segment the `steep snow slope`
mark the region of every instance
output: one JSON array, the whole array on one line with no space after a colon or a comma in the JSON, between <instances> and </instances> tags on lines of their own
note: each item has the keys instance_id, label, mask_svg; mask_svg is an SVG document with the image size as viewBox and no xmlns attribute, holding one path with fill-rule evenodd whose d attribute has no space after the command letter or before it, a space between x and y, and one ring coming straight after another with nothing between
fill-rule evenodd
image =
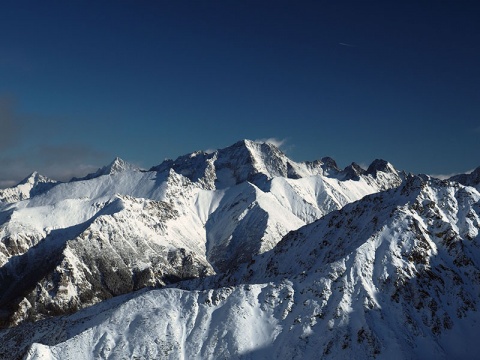
<instances>
[{"instance_id":1,"label":"steep snow slope","mask_svg":"<svg viewBox=\"0 0 480 360\"><path fill-rule=\"evenodd\" d=\"M249 354L269 345L282 330L273 308L270 309L258 299L278 289L271 285L246 285L233 288L204 291L186 291L175 289L153 290L126 297L117 298L77 313L71 317L39 322L35 325L26 324L1 339L5 345L16 344L15 351L9 353L14 358L23 353L27 353L26 359L82 359L132 358L155 359L231 358ZM45 345L36 343L26 352L24 340L28 334ZM55 332L64 326L64 332ZM42 340L44 336L49 339L46 343ZM75 338L75 344L69 340Z\"/></svg>"},{"instance_id":2,"label":"steep snow slope","mask_svg":"<svg viewBox=\"0 0 480 360\"><path fill-rule=\"evenodd\" d=\"M18 357L27 353L27 359L48 358L52 359L127 358L201 358L236 357L258 359L348 358L365 359L448 359L452 358L475 359L480 349L476 335L478 328L478 301L480 293L480 194L476 189L447 181L427 180L412 176L399 188L368 196L295 231L289 233L275 248L224 274L178 283L177 288L144 291L106 302L69 316L20 326L0 333L4 351L15 343L17 351L10 354Z\"/></svg>"},{"instance_id":3,"label":"steep snow slope","mask_svg":"<svg viewBox=\"0 0 480 360\"><path fill-rule=\"evenodd\" d=\"M245 140L210 154L198 152L165 162L150 171L143 171L117 158L111 164L84 178L57 185L28 199L11 204L0 204L0 319L4 325L16 324L26 319L35 320L55 314L68 313L102 300L146 286L157 286L187 278L226 271L239 263L251 261L252 256L271 250L285 234L319 218L329 212L377 191L398 186L402 181L403 174L398 173L388 162L376 160L366 171L353 164L342 172L330 158L310 163L295 163L273 145Z\"/></svg>"}]
</instances>

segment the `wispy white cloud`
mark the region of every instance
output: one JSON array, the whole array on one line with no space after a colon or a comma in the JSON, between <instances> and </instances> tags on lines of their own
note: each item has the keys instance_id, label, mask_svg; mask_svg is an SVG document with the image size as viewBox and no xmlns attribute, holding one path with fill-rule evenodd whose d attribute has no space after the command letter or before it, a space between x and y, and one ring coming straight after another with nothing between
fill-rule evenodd
<instances>
[{"instance_id":1,"label":"wispy white cloud","mask_svg":"<svg viewBox=\"0 0 480 360\"><path fill-rule=\"evenodd\" d=\"M283 144L284 146L286 142L286 139L279 139L275 138L271 137L273 138L265 138L254 140L257 142L262 142L269 143L277 147L278 148L282 148Z\"/></svg>"}]
</instances>

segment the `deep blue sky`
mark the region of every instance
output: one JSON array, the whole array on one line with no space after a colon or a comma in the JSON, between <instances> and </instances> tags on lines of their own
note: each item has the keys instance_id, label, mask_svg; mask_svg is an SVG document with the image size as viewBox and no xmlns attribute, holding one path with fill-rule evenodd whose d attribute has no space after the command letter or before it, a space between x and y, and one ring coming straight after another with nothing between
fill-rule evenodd
<instances>
[{"instance_id":1,"label":"deep blue sky","mask_svg":"<svg viewBox=\"0 0 480 360\"><path fill-rule=\"evenodd\" d=\"M34 170L61 179L84 174L109 162L117 155L148 168L161 162L195 150L225 147L240 139L276 138L284 141L283 150L296 161L317 159L329 155L343 167L354 161L366 165L376 158L384 158L400 169L418 173L443 174L466 171L480 165L480 1L355 1L14 1L2 3L0 18L0 187L18 181Z\"/></svg>"}]
</instances>

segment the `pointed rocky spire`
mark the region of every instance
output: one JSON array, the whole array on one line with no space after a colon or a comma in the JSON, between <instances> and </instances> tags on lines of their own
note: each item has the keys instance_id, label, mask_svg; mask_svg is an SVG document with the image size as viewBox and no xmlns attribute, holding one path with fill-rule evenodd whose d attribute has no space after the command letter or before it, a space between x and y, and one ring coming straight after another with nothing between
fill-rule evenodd
<instances>
[{"instance_id":1,"label":"pointed rocky spire","mask_svg":"<svg viewBox=\"0 0 480 360\"><path fill-rule=\"evenodd\" d=\"M386 160L380 159L375 159L370 165L367 170L367 173L371 175L375 176L378 171L380 171L386 173L392 173L396 172L395 168L388 162Z\"/></svg>"}]
</instances>

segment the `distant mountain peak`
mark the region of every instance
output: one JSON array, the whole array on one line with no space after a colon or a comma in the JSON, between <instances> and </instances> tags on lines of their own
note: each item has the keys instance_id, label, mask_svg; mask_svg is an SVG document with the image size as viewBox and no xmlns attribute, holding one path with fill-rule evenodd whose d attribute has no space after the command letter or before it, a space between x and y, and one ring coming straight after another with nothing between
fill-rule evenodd
<instances>
[{"instance_id":1,"label":"distant mountain peak","mask_svg":"<svg viewBox=\"0 0 480 360\"><path fill-rule=\"evenodd\" d=\"M254 184L258 187L267 190L269 186L269 181L277 177L295 179L307 177L314 175L320 175L341 180L358 180L362 177L372 177L376 180L378 171L383 173L382 180L385 184L385 189L389 187L389 182L394 181L397 185L400 181L399 174L391 164L384 160L376 159L366 170L356 163L352 163L343 170L339 169L335 160L330 157L324 157L320 160L302 162L298 163L292 160L273 143L268 141L255 141L243 139L227 147L208 152L202 151L197 151L179 157L175 160L166 160L159 165L151 168L151 171L163 172L171 169L195 182L200 181L203 185L210 189L227 187L247 181Z\"/></svg>"},{"instance_id":2,"label":"distant mountain peak","mask_svg":"<svg viewBox=\"0 0 480 360\"><path fill-rule=\"evenodd\" d=\"M354 162L351 163L351 164L346 167L343 171L346 180L359 180L361 175L365 175L367 173L361 166Z\"/></svg>"},{"instance_id":3,"label":"distant mountain peak","mask_svg":"<svg viewBox=\"0 0 480 360\"><path fill-rule=\"evenodd\" d=\"M478 167L470 173L468 174L461 174L450 177L448 180L457 182L465 186L479 187L480 185L480 167Z\"/></svg>"},{"instance_id":4,"label":"distant mountain peak","mask_svg":"<svg viewBox=\"0 0 480 360\"><path fill-rule=\"evenodd\" d=\"M54 181L40 174L36 171L35 171L18 183L17 186L19 185L26 184L34 184L40 182L49 182Z\"/></svg>"},{"instance_id":5,"label":"distant mountain peak","mask_svg":"<svg viewBox=\"0 0 480 360\"><path fill-rule=\"evenodd\" d=\"M14 202L23 200L28 199L39 194L48 190L52 187L59 183L58 182L40 174L35 171L28 176L17 184L16 186L6 189L0 190L0 201L7 202Z\"/></svg>"},{"instance_id":6,"label":"distant mountain peak","mask_svg":"<svg viewBox=\"0 0 480 360\"><path fill-rule=\"evenodd\" d=\"M110 174L108 175L114 174L125 171L135 171L139 169L138 167L132 164L127 162L119 157L116 157L108 166L104 167L106 174Z\"/></svg>"},{"instance_id":7,"label":"distant mountain peak","mask_svg":"<svg viewBox=\"0 0 480 360\"><path fill-rule=\"evenodd\" d=\"M98 169L95 173L91 173L81 178L73 178L71 181L89 180L100 176L107 175L112 175L126 171L137 171L140 169L136 166L124 160L119 157L115 157L115 159L109 164L103 167Z\"/></svg>"},{"instance_id":8,"label":"distant mountain peak","mask_svg":"<svg viewBox=\"0 0 480 360\"><path fill-rule=\"evenodd\" d=\"M367 170L367 173L375 176L379 170L380 171L386 173L392 173L396 172L395 168L387 161L382 159L375 159L369 166Z\"/></svg>"},{"instance_id":9,"label":"distant mountain peak","mask_svg":"<svg viewBox=\"0 0 480 360\"><path fill-rule=\"evenodd\" d=\"M246 181L249 181L258 185L276 176L283 176L295 178L301 177L297 172L298 165L292 161L275 145L267 141L255 141L243 139L225 148L219 149L212 152L197 151L179 157L175 160L167 160L149 170L161 172L171 169L193 181L201 181L210 188L218 187L223 188Z\"/></svg>"},{"instance_id":10,"label":"distant mountain peak","mask_svg":"<svg viewBox=\"0 0 480 360\"><path fill-rule=\"evenodd\" d=\"M321 160L322 162L327 168L332 169L339 171L339 170L338 166L336 162L333 158L326 156L328 157L323 157Z\"/></svg>"}]
</instances>

